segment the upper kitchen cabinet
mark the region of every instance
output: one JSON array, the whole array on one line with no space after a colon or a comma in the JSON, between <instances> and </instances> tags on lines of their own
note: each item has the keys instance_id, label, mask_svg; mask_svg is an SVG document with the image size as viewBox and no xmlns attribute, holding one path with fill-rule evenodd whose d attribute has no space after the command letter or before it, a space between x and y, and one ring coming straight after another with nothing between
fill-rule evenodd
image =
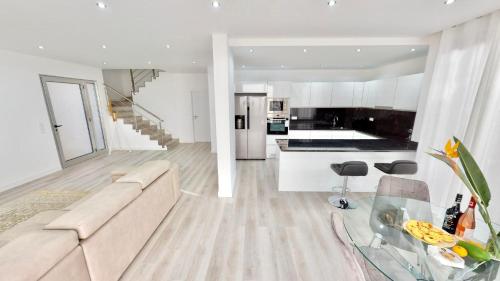
<instances>
[{"instance_id":1,"label":"upper kitchen cabinet","mask_svg":"<svg viewBox=\"0 0 500 281\"><path fill-rule=\"evenodd\" d=\"M394 107L394 102L396 90L397 83L398 79L396 78L389 78L391 79L376 80L374 84L375 98L375 107L392 108Z\"/></svg>"},{"instance_id":2,"label":"upper kitchen cabinet","mask_svg":"<svg viewBox=\"0 0 500 281\"><path fill-rule=\"evenodd\" d=\"M240 93L267 93L268 89L267 88L267 82L253 82L241 81L236 83L235 84L235 92Z\"/></svg>"},{"instance_id":3,"label":"upper kitchen cabinet","mask_svg":"<svg viewBox=\"0 0 500 281\"><path fill-rule=\"evenodd\" d=\"M363 93L362 103L362 107L370 108L374 108L375 104L376 95L377 81L369 81L364 83L365 85Z\"/></svg>"},{"instance_id":4,"label":"upper kitchen cabinet","mask_svg":"<svg viewBox=\"0 0 500 281\"><path fill-rule=\"evenodd\" d=\"M276 81L274 82L270 82L268 86L268 96L271 97L281 98L285 98L290 96L291 88L291 82L281 81Z\"/></svg>"},{"instance_id":5,"label":"upper kitchen cabinet","mask_svg":"<svg viewBox=\"0 0 500 281\"><path fill-rule=\"evenodd\" d=\"M291 83L291 90L289 96L289 107L307 107L309 106L311 91L311 83Z\"/></svg>"},{"instance_id":6,"label":"upper kitchen cabinet","mask_svg":"<svg viewBox=\"0 0 500 281\"><path fill-rule=\"evenodd\" d=\"M354 82L336 82L338 83L333 83L333 92L331 106L334 107L353 107L354 89Z\"/></svg>"},{"instance_id":7,"label":"upper kitchen cabinet","mask_svg":"<svg viewBox=\"0 0 500 281\"><path fill-rule=\"evenodd\" d=\"M311 82L310 99L309 106L312 107L330 107L331 105L332 97L332 93L333 83L323 82L313 82L312 84Z\"/></svg>"},{"instance_id":8,"label":"upper kitchen cabinet","mask_svg":"<svg viewBox=\"0 0 500 281\"><path fill-rule=\"evenodd\" d=\"M365 87L365 83L363 82L354 82L353 97L353 102L352 100L353 107L362 107L363 98L363 94Z\"/></svg>"},{"instance_id":9,"label":"upper kitchen cabinet","mask_svg":"<svg viewBox=\"0 0 500 281\"><path fill-rule=\"evenodd\" d=\"M417 109L421 88L422 81L423 77L423 73L422 73L399 77L398 80L394 104L395 109L412 111L416 111Z\"/></svg>"}]
</instances>

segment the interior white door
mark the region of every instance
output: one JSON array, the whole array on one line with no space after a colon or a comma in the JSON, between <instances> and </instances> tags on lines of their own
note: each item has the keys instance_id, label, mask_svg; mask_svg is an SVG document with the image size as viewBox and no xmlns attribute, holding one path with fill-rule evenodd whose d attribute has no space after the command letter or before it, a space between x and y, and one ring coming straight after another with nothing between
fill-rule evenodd
<instances>
[{"instance_id":1,"label":"interior white door","mask_svg":"<svg viewBox=\"0 0 500 281\"><path fill-rule=\"evenodd\" d=\"M54 129L58 138L64 161L68 161L88 154L93 153L92 143L86 116L81 89L79 84L52 82L46 82L47 87L55 122Z\"/></svg>"},{"instance_id":2,"label":"interior white door","mask_svg":"<svg viewBox=\"0 0 500 281\"><path fill-rule=\"evenodd\" d=\"M191 92L192 101L193 123L194 138L195 142L210 142L210 133L209 101L208 92Z\"/></svg>"}]
</instances>

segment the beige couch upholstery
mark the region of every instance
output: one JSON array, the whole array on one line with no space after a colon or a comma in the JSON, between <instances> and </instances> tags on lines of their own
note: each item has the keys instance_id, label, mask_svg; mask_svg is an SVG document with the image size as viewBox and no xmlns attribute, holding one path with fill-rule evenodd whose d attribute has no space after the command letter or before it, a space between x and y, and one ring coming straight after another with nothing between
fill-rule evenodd
<instances>
[{"instance_id":1,"label":"beige couch upholstery","mask_svg":"<svg viewBox=\"0 0 500 281\"><path fill-rule=\"evenodd\" d=\"M31 238L26 235L15 240L0 249L0 274L2 281L4 276L8 276L8 280L85 280L102 281L118 280L174 205L180 196L179 183L179 166L165 161L150 161L132 170L122 177L46 225L45 230L33 233ZM36 241L43 241L44 247L38 249ZM35 263L40 257L45 259L43 263Z\"/></svg>"}]
</instances>

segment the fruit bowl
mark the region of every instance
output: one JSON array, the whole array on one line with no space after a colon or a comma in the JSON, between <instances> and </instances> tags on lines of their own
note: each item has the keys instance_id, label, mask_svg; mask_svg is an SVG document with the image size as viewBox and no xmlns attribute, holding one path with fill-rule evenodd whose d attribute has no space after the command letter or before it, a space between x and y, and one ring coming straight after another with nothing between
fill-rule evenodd
<instances>
[{"instance_id":1,"label":"fruit bowl","mask_svg":"<svg viewBox=\"0 0 500 281\"><path fill-rule=\"evenodd\" d=\"M416 239L425 243L431 245L442 248L447 248L452 247L458 242L458 238L448 233L441 229L436 227L428 222L413 220L409 220L403 223L403 228L412 236Z\"/></svg>"}]
</instances>

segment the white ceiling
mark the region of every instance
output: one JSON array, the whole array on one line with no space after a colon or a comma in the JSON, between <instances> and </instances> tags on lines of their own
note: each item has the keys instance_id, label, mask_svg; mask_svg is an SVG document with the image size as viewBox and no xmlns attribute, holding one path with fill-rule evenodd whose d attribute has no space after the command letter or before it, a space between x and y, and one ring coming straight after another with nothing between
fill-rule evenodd
<instances>
[{"instance_id":1,"label":"white ceiling","mask_svg":"<svg viewBox=\"0 0 500 281\"><path fill-rule=\"evenodd\" d=\"M300 47L236 47L232 48L236 67L241 70L268 69L357 69L373 68L400 61L425 56L428 50L427 46L330 46ZM305 48L308 52L303 52Z\"/></svg>"},{"instance_id":2,"label":"white ceiling","mask_svg":"<svg viewBox=\"0 0 500 281\"><path fill-rule=\"evenodd\" d=\"M107 0L108 8L100 11L94 0L3 0L0 12L0 48L31 54L55 58L108 68L146 68L155 67L168 70L191 71L203 71L211 56L210 34L214 32L226 32L232 37L346 37L367 36L371 37L424 36L488 13L500 8L500 0L458 0L452 5L444 5L442 0L338 0L336 7L329 7L326 0L221 0L221 6L218 10L211 6L211 0ZM45 50L39 50L37 45L43 45ZM172 48L166 49L165 44L171 44ZM106 43L106 50L100 47Z\"/></svg>"}]
</instances>

